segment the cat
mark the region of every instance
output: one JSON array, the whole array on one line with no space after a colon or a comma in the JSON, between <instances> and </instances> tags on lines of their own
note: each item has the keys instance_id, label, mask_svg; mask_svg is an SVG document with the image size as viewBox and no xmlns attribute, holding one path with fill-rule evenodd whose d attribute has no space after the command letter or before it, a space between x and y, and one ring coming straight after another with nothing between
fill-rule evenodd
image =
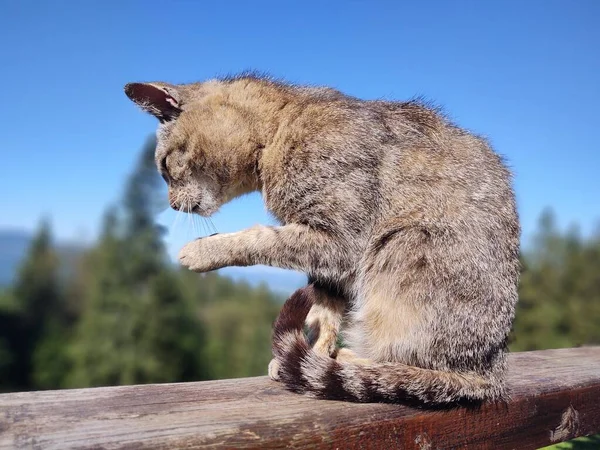
<instances>
[{"instance_id":1,"label":"cat","mask_svg":"<svg viewBox=\"0 0 600 450\"><path fill-rule=\"evenodd\" d=\"M429 405L500 400L506 398L507 342L518 296L520 228L510 170L485 140L451 123L439 110L418 99L406 101L361 100L328 87L297 86L250 73L187 84L158 82L126 84L124 93L141 108L158 118L156 160L158 169L169 185L169 201L172 208L209 217L230 199L259 190L267 208L281 226L254 226L242 231L200 238L183 246L178 261L192 271L205 272L228 266L268 265L307 273L310 285L289 298L274 328L274 357L268 373L291 390L316 397L361 402L399 402L412 400ZM344 349L335 347L343 323ZM312 332L308 341L302 331L305 319Z\"/></svg>"}]
</instances>

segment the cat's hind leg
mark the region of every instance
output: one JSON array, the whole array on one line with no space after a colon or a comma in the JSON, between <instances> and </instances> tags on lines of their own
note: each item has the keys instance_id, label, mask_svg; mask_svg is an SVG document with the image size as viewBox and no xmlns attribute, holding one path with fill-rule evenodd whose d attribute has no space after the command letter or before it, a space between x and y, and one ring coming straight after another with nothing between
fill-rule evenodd
<instances>
[{"instance_id":1,"label":"cat's hind leg","mask_svg":"<svg viewBox=\"0 0 600 450\"><path fill-rule=\"evenodd\" d=\"M361 358L354 353L353 351L348 348L340 348L336 354L336 360L341 363L349 363L359 365L370 365L374 362L365 358Z\"/></svg>"},{"instance_id":2,"label":"cat's hind leg","mask_svg":"<svg viewBox=\"0 0 600 450\"><path fill-rule=\"evenodd\" d=\"M310 310L306 319L306 325L308 329L308 339L310 344L317 353L334 358L336 354L338 337L342 323L347 303L342 296L328 289L317 284L313 284L313 288L314 302Z\"/></svg>"},{"instance_id":3,"label":"cat's hind leg","mask_svg":"<svg viewBox=\"0 0 600 450\"><path fill-rule=\"evenodd\" d=\"M305 320L305 323L308 330L308 339L311 345L316 352L325 356L335 358L337 351L336 345L346 306L346 302L342 296L334 294L326 288L313 284L309 285L294 292L290 297L286 303L296 296L304 296L308 302L312 305ZM268 374L270 378L277 381L279 379L278 372L278 362L274 359L269 363L268 370ZM282 320L286 320L280 315L302 313L299 311L290 311L284 306L275 324L275 328Z\"/></svg>"}]
</instances>

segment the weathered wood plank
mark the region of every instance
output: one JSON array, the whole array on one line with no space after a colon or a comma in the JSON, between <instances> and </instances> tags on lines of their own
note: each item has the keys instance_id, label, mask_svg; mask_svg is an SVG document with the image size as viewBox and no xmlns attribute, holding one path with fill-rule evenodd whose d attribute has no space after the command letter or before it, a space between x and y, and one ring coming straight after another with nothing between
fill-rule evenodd
<instances>
[{"instance_id":1,"label":"weathered wood plank","mask_svg":"<svg viewBox=\"0 0 600 450\"><path fill-rule=\"evenodd\" d=\"M462 408L446 411L425 411L400 405L360 404L314 400L284 391L279 384L264 377L210 382L133 386L8 394L0 395L0 448L80 449L153 448L163 449L184 448L300 448L387 449L400 448L426 450L460 448L494 449L533 448L583 435L600 432L600 347L520 353L511 355L510 385L513 399L507 404L487 405L477 410Z\"/></svg>"}]
</instances>

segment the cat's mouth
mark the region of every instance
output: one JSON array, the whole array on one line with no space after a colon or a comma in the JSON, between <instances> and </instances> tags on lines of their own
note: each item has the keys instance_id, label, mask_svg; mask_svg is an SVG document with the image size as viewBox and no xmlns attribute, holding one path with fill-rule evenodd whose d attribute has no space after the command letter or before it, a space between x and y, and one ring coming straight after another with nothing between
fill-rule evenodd
<instances>
[{"instance_id":1,"label":"cat's mouth","mask_svg":"<svg viewBox=\"0 0 600 450\"><path fill-rule=\"evenodd\" d=\"M199 204L198 203L194 204L179 204L174 202L170 202L170 206L173 210L186 213L194 213L199 214L201 213L201 209Z\"/></svg>"},{"instance_id":2,"label":"cat's mouth","mask_svg":"<svg viewBox=\"0 0 600 450\"><path fill-rule=\"evenodd\" d=\"M217 211L220 205L219 203L210 192L199 190L192 195L188 192L180 190L174 190L170 189L168 197L170 206L173 210L189 214L197 214L203 217L209 217Z\"/></svg>"},{"instance_id":3,"label":"cat's mouth","mask_svg":"<svg viewBox=\"0 0 600 450\"><path fill-rule=\"evenodd\" d=\"M184 205L172 204L170 205L173 210L181 212L188 214L197 214L203 217L210 217L218 208L205 208L198 203L191 205Z\"/></svg>"}]
</instances>

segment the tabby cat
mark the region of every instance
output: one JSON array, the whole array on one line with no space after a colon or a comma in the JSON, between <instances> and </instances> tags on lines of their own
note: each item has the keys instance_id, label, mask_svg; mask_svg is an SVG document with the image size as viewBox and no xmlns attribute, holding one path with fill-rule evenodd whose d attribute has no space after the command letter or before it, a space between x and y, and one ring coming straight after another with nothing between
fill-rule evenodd
<instances>
[{"instance_id":1,"label":"tabby cat","mask_svg":"<svg viewBox=\"0 0 600 450\"><path fill-rule=\"evenodd\" d=\"M281 226L254 226L243 231L200 238L187 244L178 255L182 265L201 273L229 266L268 265L307 273L311 285L293 295L284 307L274 331L274 359L269 368L270 376L283 382L289 389L321 398L397 402L413 400L429 404L502 399L506 394L507 341L517 300L520 230L509 170L485 140L454 125L435 109L420 101L366 101L329 88L297 86L250 74L189 84L133 83L124 86L129 98L158 119L156 165L169 186L169 198L172 208L209 217L229 200L252 191L261 191L267 209L279 220ZM336 349L336 342L343 323L345 349ZM312 331L309 341L302 331L305 320Z\"/></svg>"}]
</instances>

